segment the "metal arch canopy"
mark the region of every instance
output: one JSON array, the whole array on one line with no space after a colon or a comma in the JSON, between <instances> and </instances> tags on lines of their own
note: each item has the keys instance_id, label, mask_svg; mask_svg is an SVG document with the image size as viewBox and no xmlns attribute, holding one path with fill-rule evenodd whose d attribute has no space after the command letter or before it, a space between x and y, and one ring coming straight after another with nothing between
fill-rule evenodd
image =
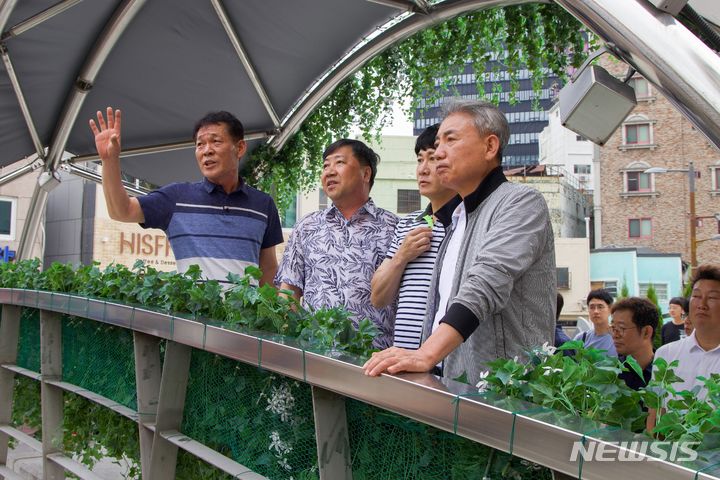
<instances>
[{"instance_id":1,"label":"metal arch canopy","mask_svg":"<svg viewBox=\"0 0 720 480\"><path fill-rule=\"evenodd\" d=\"M3 67L0 71L0 165L7 165L34 154L45 161L44 172L54 172L65 152L71 152L79 161L91 159L95 151L86 121L109 104L124 109L123 148L136 154L123 159L123 171L156 184L199 178L188 140L193 122L209 110L224 109L237 113L257 143L269 136L280 146L337 84L386 47L426 27L467 11L523 3L529 0L449 0L429 5L425 0L317 0L302 2L283 0L205 1L179 0L0 0L0 24ZM615 51L666 94L716 145L720 145L720 64L717 55L668 15L657 12L644 0L555 0L613 46ZM30 246L45 204L47 191L37 188L21 244ZM714 0L691 0L691 5L712 22L720 20L720 5Z\"/></svg>"}]
</instances>

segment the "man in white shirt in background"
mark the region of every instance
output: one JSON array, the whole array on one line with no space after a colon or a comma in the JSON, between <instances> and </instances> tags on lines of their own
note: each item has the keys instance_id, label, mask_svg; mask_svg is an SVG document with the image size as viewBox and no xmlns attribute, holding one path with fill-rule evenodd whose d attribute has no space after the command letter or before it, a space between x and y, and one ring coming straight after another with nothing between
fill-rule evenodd
<instances>
[{"instance_id":1,"label":"man in white shirt in background","mask_svg":"<svg viewBox=\"0 0 720 480\"><path fill-rule=\"evenodd\" d=\"M664 345L657 350L655 358L664 358L669 365L672 361L678 360L678 366L673 368L675 374L684 380L671 385L675 391L691 390L695 387L704 385L697 377L701 376L707 378L714 373L720 374L720 266L714 265L702 265L695 270L692 283L693 287L689 305L689 313L694 329L692 333L685 338ZM647 427L649 431L655 427L656 409L650 409L647 422ZM697 400L704 400L707 394L705 387L698 391Z\"/></svg>"}]
</instances>

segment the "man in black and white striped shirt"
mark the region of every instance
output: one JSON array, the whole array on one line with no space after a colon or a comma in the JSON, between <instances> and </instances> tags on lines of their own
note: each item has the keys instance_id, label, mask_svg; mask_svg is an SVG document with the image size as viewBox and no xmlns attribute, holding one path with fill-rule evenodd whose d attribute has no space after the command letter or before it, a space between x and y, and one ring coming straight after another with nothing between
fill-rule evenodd
<instances>
[{"instance_id":1,"label":"man in black and white striped shirt","mask_svg":"<svg viewBox=\"0 0 720 480\"><path fill-rule=\"evenodd\" d=\"M377 308L382 308L398 300L393 340L393 346L409 349L419 349L431 281L439 247L445 237L445 227L450 224L452 213L460 201L460 197L453 191L441 185L435 171L434 148L435 139L439 124L427 128L418 136L415 147L418 162L416 171L419 193L430 200L428 208L410 213L398 223L386 258L374 274L371 284L372 289L371 302ZM433 217L432 229L424 218L428 216Z\"/></svg>"}]
</instances>

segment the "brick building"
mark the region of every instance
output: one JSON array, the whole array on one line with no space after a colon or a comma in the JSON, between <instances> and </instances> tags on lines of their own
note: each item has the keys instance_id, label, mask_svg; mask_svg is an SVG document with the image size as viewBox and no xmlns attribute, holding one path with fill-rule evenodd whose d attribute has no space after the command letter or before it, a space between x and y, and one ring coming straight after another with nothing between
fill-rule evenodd
<instances>
[{"instance_id":1,"label":"brick building","mask_svg":"<svg viewBox=\"0 0 720 480\"><path fill-rule=\"evenodd\" d=\"M601 246L643 246L667 253L680 253L685 262L690 263L690 236L688 178L686 173L666 173L658 174L644 173L651 167L663 167L669 169L686 169L691 160L697 173L696 184L696 214L699 218L697 232L697 255L699 263L720 262L720 241L705 241L719 232L720 226L713 216L720 211L720 152L705 139L670 102L642 77L635 75L631 81L635 89L638 102L637 106L600 151ZM619 77L624 77L627 65L606 60L600 63L609 71Z\"/></svg>"}]
</instances>

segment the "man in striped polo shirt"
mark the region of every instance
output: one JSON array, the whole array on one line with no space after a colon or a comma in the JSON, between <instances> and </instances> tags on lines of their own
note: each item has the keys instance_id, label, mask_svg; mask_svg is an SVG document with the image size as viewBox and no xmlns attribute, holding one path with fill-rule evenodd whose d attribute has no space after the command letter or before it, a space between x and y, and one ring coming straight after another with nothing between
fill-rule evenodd
<instances>
[{"instance_id":1,"label":"man in striped polo shirt","mask_svg":"<svg viewBox=\"0 0 720 480\"><path fill-rule=\"evenodd\" d=\"M420 194L428 198L430 203L425 210L419 210L411 213L401 220L396 227L395 234L385 259L373 276L371 284L372 291L371 302L377 308L382 308L398 300L394 329L393 346L409 349L419 348L432 276L439 247L445 237L445 228L450 224L452 212L460 201L460 197L453 191L441 185L435 170L434 145L439 123L425 129L417 138L415 148L417 159L416 175ZM431 228L425 218L429 216L433 219Z\"/></svg>"},{"instance_id":2,"label":"man in striped polo shirt","mask_svg":"<svg viewBox=\"0 0 720 480\"><path fill-rule=\"evenodd\" d=\"M102 161L103 188L110 217L115 220L140 224L145 228L160 228L166 232L176 258L178 272L184 272L193 264L199 265L205 277L227 283L228 272L242 274L247 266L258 266L262 271L261 283L271 283L277 269L275 246L283 241L278 211L271 197L245 184L239 173L239 160L247 149L242 123L229 112L210 112L195 125L193 135L196 145L195 154L199 169L205 178L202 182L170 184L142 197L129 197L122 184L120 165L121 111L107 107L107 123L101 111L97 111L97 123L90 119L90 127L94 134L97 151Z\"/></svg>"}]
</instances>

